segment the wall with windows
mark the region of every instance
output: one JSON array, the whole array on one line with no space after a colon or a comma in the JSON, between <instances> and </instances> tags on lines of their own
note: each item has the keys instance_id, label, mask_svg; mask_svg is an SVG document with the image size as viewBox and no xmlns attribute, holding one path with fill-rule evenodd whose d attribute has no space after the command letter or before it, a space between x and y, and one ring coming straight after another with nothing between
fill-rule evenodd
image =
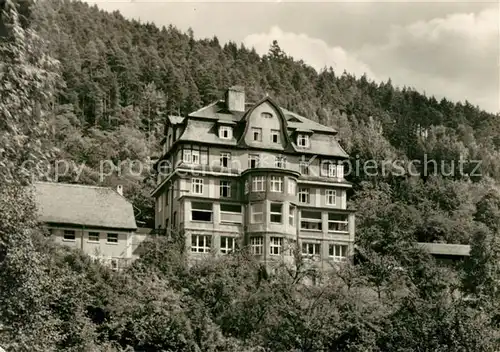
<instances>
[{"instance_id":1,"label":"wall with windows","mask_svg":"<svg viewBox=\"0 0 500 352\"><path fill-rule=\"evenodd\" d=\"M329 158L323 158L318 156L298 155L289 155L283 154L278 151L245 150L220 147L210 147L194 144L182 144L171 159L167 162L160 163L159 168L164 168L159 176L158 183L168 174L168 165L175 167L195 167L217 172L229 172L229 169L241 172L247 169L254 168L281 168L299 172L306 178L322 178L326 180L330 179L336 182L342 180L344 176L344 167L339 161Z\"/></svg>"},{"instance_id":2,"label":"wall with windows","mask_svg":"<svg viewBox=\"0 0 500 352\"><path fill-rule=\"evenodd\" d=\"M299 213L299 240L302 254L323 266L329 266L331 262L338 262L345 261L347 256L352 255L354 242L355 220L354 214L341 212L318 210L311 207L306 209L301 209Z\"/></svg>"},{"instance_id":3,"label":"wall with windows","mask_svg":"<svg viewBox=\"0 0 500 352\"><path fill-rule=\"evenodd\" d=\"M251 201L263 199L268 199L278 201L296 201L296 196L297 182L295 177L285 174L277 172L272 172L257 171L246 174L242 181L244 182L243 189L243 200L252 202Z\"/></svg>"},{"instance_id":4,"label":"wall with windows","mask_svg":"<svg viewBox=\"0 0 500 352\"><path fill-rule=\"evenodd\" d=\"M189 254L190 253L192 258L202 257L209 253L221 255L229 254L230 253L243 245L242 238L239 234L219 232L209 232L201 230L186 230L186 248Z\"/></svg>"},{"instance_id":5,"label":"wall with windows","mask_svg":"<svg viewBox=\"0 0 500 352\"><path fill-rule=\"evenodd\" d=\"M85 253L96 257L115 258L132 258L132 232L93 228L84 228L56 226L47 226L50 232L52 237L56 243L71 247L71 248L80 249Z\"/></svg>"},{"instance_id":6,"label":"wall with windows","mask_svg":"<svg viewBox=\"0 0 500 352\"><path fill-rule=\"evenodd\" d=\"M346 189L341 188L318 186L310 184L304 184L299 182L297 189L297 199L299 204L318 207L330 207L340 209L345 209L347 205L346 194Z\"/></svg>"},{"instance_id":7,"label":"wall with windows","mask_svg":"<svg viewBox=\"0 0 500 352\"><path fill-rule=\"evenodd\" d=\"M229 200L235 201L241 199L241 194L240 183L238 179L233 177L225 177L223 176L219 177L215 176L210 177L206 176L193 176L191 177L180 179L180 190L183 195L190 195L199 197Z\"/></svg>"},{"instance_id":8,"label":"wall with windows","mask_svg":"<svg viewBox=\"0 0 500 352\"><path fill-rule=\"evenodd\" d=\"M332 265L336 263L346 262L351 255L353 250L352 243L345 241L334 241L314 239L300 239L299 244L301 254L305 260L316 264L325 269L332 268Z\"/></svg>"},{"instance_id":9,"label":"wall with windows","mask_svg":"<svg viewBox=\"0 0 500 352\"><path fill-rule=\"evenodd\" d=\"M297 214L297 210L294 205L287 201L283 202L279 202L267 200L263 200L259 201L250 202L247 208L247 233L266 232L270 232L279 233L296 236L296 230L295 221Z\"/></svg>"}]
</instances>

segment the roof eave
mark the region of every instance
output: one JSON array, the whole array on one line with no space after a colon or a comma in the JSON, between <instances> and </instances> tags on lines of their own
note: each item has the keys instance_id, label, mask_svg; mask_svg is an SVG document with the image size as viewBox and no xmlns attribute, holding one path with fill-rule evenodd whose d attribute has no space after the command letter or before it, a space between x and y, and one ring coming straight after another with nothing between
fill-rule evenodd
<instances>
[{"instance_id":1,"label":"roof eave","mask_svg":"<svg viewBox=\"0 0 500 352\"><path fill-rule=\"evenodd\" d=\"M109 226L95 224L91 224L87 223L86 224L74 222L64 222L53 220L54 221L47 220L43 220L42 223L64 227L64 226L82 228L88 228L103 229L107 230L126 231L136 231L138 226L134 227Z\"/></svg>"}]
</instances>

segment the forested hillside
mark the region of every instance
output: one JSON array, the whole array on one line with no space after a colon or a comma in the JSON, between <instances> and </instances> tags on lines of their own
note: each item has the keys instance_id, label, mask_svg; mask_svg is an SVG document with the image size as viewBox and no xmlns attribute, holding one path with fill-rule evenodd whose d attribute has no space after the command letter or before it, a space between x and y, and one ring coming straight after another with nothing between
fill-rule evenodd
<instances>
[{"instance_id":1,"label":"forested hillside","mask_svg":"<svg viewBox=\"0 0 500 352\"><path fill-rule=\"evenodd\" d=\"M357 78L347 73L327 69L319 73L302 62L288 57L275 42L266 56L260 57L254 50L232 43L221 45L215 36L211 39L195 40L192 32L183 33L173 27L159 28L153 24L126 20L118 12L108 13L80 2L53 0L44 2L30 12L24 11L42 37L48 41L50 54L61 62L60 71L62 78L50 123L52 132L51 141L61 150L57 158L65 158L86 166L78 182L98 183L99 160L111 160L117 165L122 162L122 179L110 177L103 181L109 185L127 179L125 190L140 210L140 219L152 224L152 203L148 196L151 185L127 174L126 160L147 160L158 155L163 121L167 114L188 113L219 98L228 86L238 84L245 85L249 101L255 101L268 93L283 106L307 117L338 128L341 143L354 159L365 160L423 159L458 163L461 154L464 159L483 160L480 171L483 177L471 177L475 182L489 176L500 179L500 119L467 103L463 104L427 97L410 88L393 86L391 82L373 83L363 76ZM367 177L361 173L350 178L359 189L363 180L387 182L393 190L392 200L399 200L407 204L422 204L411 194L399 194L408 191L407 178ZM456 171L453 176L433 180L429 186L437 189L466 187L469 195L469 184ZM476 163L464 165L464 174L473 171ZM411 187L424 187L417 178ZM75 182L75 173L63 180ZM435 210L451 211L440 206ZM426 133L427 139L421 138L422 131ZM456 236L454 240L463 241L462 237ZM465 191L456 190L463 196Z\"/></svg>"},{"instance_id":2,"label":"forested hillside","mask_svg":"<svg viewBox=\"0 0 500 352\"><path fill-rule=\"evenodd\" d=\"M233 43L221 45L216 37L199 41L190 33L124 19L119 13L107 13L78 1L42 0L16 8L7 0L0 28L0 310L0 344L13 351L495 351L499 349L500 286L500 118L473 106L427 97L411 89L327 69L319 73L302 62L291 59L273 42L266 57ZM143 161L158 154L166 114L184 114L219 98L226 87L237 84L245 86L249 100L257 100L267 92L286 108L338 129L340 142L351 156L351 166L373 160L378 164L348 177L354 184L351 206L357 209L356 240L365 262L340 268L320 287L303 287L299 279L309 273L299 260L296 269L283 268L270 277L243 253L208 260L188 269L181 250L161 239L150 243L147 254L125 273L115 274L80 254L51 245L36 224L33 205L16 183L25 179L54 177L55 170L34 169L25 159L52 166L58 159L84 165L82 174L74 167L59 181L112 185L125 182L126 196L133 201L140 219L148 225L154 214L149 193L153 184L149 169L129 171L124 161ZM416 241L472 244L472 258L460 267L441 267L415 245ZM99 179L101 160L122 163L121 173ZM395 172L412 161L411 174ZM414 162L436 160L438 168Z\"/></svg>"}]
</instances>

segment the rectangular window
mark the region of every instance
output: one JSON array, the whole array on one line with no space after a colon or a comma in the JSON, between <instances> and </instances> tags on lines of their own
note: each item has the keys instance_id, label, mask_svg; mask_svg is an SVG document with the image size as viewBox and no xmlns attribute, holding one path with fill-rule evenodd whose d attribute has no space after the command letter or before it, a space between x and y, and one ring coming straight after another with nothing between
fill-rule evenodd
<instances>
[{"instance_id":1,"label":"rectangular window","mask_svg":"<svg viewBox=\"0 0 500 352\"><path fill-rule=\"evenodd\" d=\"M300 147L304 148L308 148L309 146L309 136L304 134L299 134L297 138L297 145Z\"/></svg>"},{"instance_id":2,"label":"rectangular window","mask_svg":"<svg viewBox=\"0 0 500 352\"><path fill-rule=\"evenodd\" d=\"M232 128L228 126L220 126L219 129L219 138L224 139L231 139L232 137Z\"/></svg>"},{"instance_id":3,"label":"rectangular window","mask_svg":"<svg viewBox=\"0 0 500 352\"><path fill-rule=\"evenodd\" d=\"M261 142L262 140L262 129L260 128L252 128L252 131L253 141L256 141Z\"/></svg>"},{"instance_id":4,"label":"rectangular window","mask_svg":"<svg viewBox=\"0 0 500 352\"><path fill-rule=\"evenodd\" d=\"M63 239L69 241L74 241L76 239L75 232L74 230L64 230L64 235Z\"/></svg>"},{"instance_id":5,"label":"rectangular window","mask_svg":"<svg viewBox=\"0 0 500 352\"><path fill-rule=\"evenodd\" d=\"M282 156L276 156L275 161L275 167L278 168L286 168L286 157Z\"/></svg>"},{"instance_id":6,"label":"rectangular window","mask_svg":"<svg viewBox=\"0 0 500 352\"><path fill-rule=\"evenodd\" d=\"M329 257L333 259L334 261L338 262L342 262L347 260L347 245L331 244L329 246Z\"/></svg>"},{"instance_id":7,"label":"rectangular window","mask_svg":"<svg viewBox=\"0 0 500 352\"><path fill-rule=\"evenodd\" d=\"M183 162L189 164L204 165L208 164L208 147L204 147L197 145L186 145L182 147L182 158Z\"/></svg>"},{"instance_id":8,"label":"rectangular window","mask_svg":"<svg viewBox=\"0 0 500 352\"><path fill-rule=\"evenodd\" d=\"M279 139L280 131L278 130L271 130L271 142L276 144L279 143Z\"/></svg>"},{"instance_id":9,"label":"rectangular window","mask_svg":"<svg viewBox=\"0 0 500 352\"><path fill-rule=\"evenodd\" d=\"M222 236L220 240L221 241L220 246L220 252L224 254L227 254L231 252L235 251L236 247L236 243L235 238L231 237Z\"/></svg>"},{"instance_id":10,"label":"rectangular window","mask_svg":"<svg viewBox=\"0 0 500 352\"><path fill-rule=\"evenodd\" d=\"M226 198L231 197L231 181L224 181L222 180L221 179L219 189L220 187L220 197L224 197Z\"/></svg>"},{"instance_id":11,"label":"rectangular window","mask_svg":"<svg viewBox=\"0 0 500 352\"><path fill-rule=\"evenodd\" d=\"M295 196L296 194L296 181L293 179L289 178L287 179L288 183L288 194Z\"/></svg>"},{"instance_id":12,"label":"rectangular window","mask_svg":"<svg viewBox=\"0 0 500 352\"><path fill-rule=\"evenodd\" d=\"M248 194L250 191L250 184L248 180L245 180L245 194Z\"/></svg>"},{"instance_id":13,"label":"rectangular window","mask_svg":"<svg viewBox=\"0 0 500 352\"><path fill-rule=\"evenodd\" d=\"M192 163L195 164L200 164L200 151L198 150L193 150L192 153Z\"/></svg>"},{"instance_id":14,"label":"rectangular window","mask_svg":"<svg viewBox=\"0 0 500 352\"><path fill-rule=\"evenodd\" d=\"M337 166L334 162L330 161L323 161L321 164L321 176L333 178L336 177Z\"/></svg>"},{"instance_id":15,"label":"rectangular window","mask_svg":"<svg viewBox=\"0 0 500 352\"><path fill-rule=\"evenodd\" d=\"M221 203L220 206L220 210L221 222L236 223L242 223L242 218L241 205L237 204L229 204Z\"/></svg>"},{"instance_id":16,"label":"rectangular window","mask_svg":"<svg viewBox=\"0 0 500 352\"><path fill-rule=\"evenodd\" d=\"M282 204L280 203L271 203L270 220L271 223L282 223Z\"/></svg>"},{"instance_id":17,"label":"rectangular window","mask_svg":"<svg viewBox=\"0 0 500 352\"><path fill-rule=\"evenodd\" d=\"M302 243L302 253L303 255L314 256L320 256L321 254L321 247L319 243L303 242Z\"/></svg>"},{"instance_id":18,"label":"rectangular window","mask_svg":"<svg viewBox=\"0 0 500 352\"><path fill-rule=\"evenodd\" d=\"M326 199L326 204L329 205L336 205L336 191L334 190L326 190L326 195L325 193Z\"/></svg>"},{"instance_id":19,"label":"rectangular window","mask_svg":"<svg viewBox=\"0 0 500 352\"><path fill-rule=\"evenodd\" d=\"M254 255L262 255L263 253L263 237L253 237L250 239L251 253Z\"/></svg>"},{"instance_id":20,"label":"rectangular window","mask_svg":"<svg viewBox=\"0 0 500 352\"><path fill-rule=\"evenodd\" d=\"M348 219L346 214L341 214L329 213L328 216L328 231L331 232L348 232Z\"/></svg>"},{"instance_id":21,"label":"rectangular window","mask_svg":"<svg viewBox=\"0 0 500 352\"><path fill-rule=\"evenodd\" d=\"M184 149L183 152L183 162L186 163L191 163L192 161L192 152L189 148L189 150Z\"/></svg>"},{"instance_id":22,"label":"rectangular window","mask_svg":"<svg viewBox=\"0 0 500 352\"><path fill-rule=\"evenodd\" d=\"M283 238L277 237L270 237L270 255L281 255L283 243Z\"/></svg>"},{"instance_id":23,"label":"rectangular window","mask_svg":"<svg viewBox=\"0 0 500 352\"><path fill-rule=\"evenodd\" d=\"M283 177L273 176L271 176L270 181L270 191L273 192L283 192Z\"/></svg>"},{"instance_id":24,"label":"rectangular window","mask_svg":"<svg viewBox=\"0 0 500 352\"><path fill-rule=\"evenodd\" d=\"M336 178L336 164L334 164L330 163L328 166L328 177L334 178L335 176Z\"/></svg>"},{"instance_id":25,"label":"rectangular window","mask_svg":"<svg viewBox=\"0 0 500 352\"><path fill-rule=\"evenodd\" d=\"M222 152L220 155L220 161L221 167L229 167L231 159L231 153L226 152Z\"/></svg>"},{"instance_id":26,"label":"rectangular window","mask_svg":"<svg viewBox=\"0 0 500 352\"><path fill-rule=\"evenodd\" d=\"M252 192L260 192L265 191L265 177L263 176L255 176L253 177L252 178Z\"/></svg>"},{"instance_id":27,"label":"rectangular window","mask_svg":"<svg viewBox=\"0 0 500 352\"><path fill-rule=\"evenodd\" d=\"M198 202L192 202L191 205L191 220L194 221L212 222L213 205L212 203Z\"/></svg>"},{"instance_id":28,"label":"rectangular window","mask_svg":"<svg viewBox=\"0 0 500 352\"><path fill-rule=\"evenodd\" d=\"M252 223L262 223L263 221L263 203L253 203L255 204L251 204L251 217Z\"/></svg>"},{"instance_id":29,"label":"rectangular window","mask_svg":"<svg viewBox=\"0 0 500 352\"><path fill-rule=\"evenodd\" d=\"M192 193L195 194L199 194L199 195L203 194L203 190L204 180L199 178L192 178L191 182L192 184Z\"/></svg>"},{"instance_id":30,"label":"rectangular window","mask_svg":"<svg viewBox=\"0 0 500 352\"><path fill-rule=\"evenodd\" d=\"M298 192L299 198L299 202L302 203L308 204L310 201L310 190L307 188L299 188L299 194Z\"/></svg>"},{"instance_id":31,"label":"rectangular window","mask_svg":"<svg viewBox=\"0 0 500 352\"><path fill-rule=\"evenodd\" d=\"M295 215L296 207L292 205L290 205L289 208L289 225L291 226L295 226Z\"/></svg>"},{"instance_id":32,"label":"rectangular window","mask_svg":"<svg viewBox=\"0 0 500 352\"><path fill-rule=\"evenodd\" d=\"M191 235L192 239L191 252L200 253L206 253L210 252L211 246L211 236L209 235Z\"/></svg>"},{"instance_id":33,"label":"rectangular window","mask_svg":"<svg viewBox=\"0 0 500 352\"><path fill-rule=\"evenodd\" d=\"M94 242L98 242L99 240L99 232L89 232L88 236L88 240Z\"/></svg>"},{"instance_id":34,"label":"rectangular window","mask_svg":"<svg viewBox=\"0 0 500 352\"><path fill-rule=\"evenodd\" d=\"M249 155L249 168L255 168L259 167L260 160L260 156L258 155L253 154Z\"/></svg>"},{"instance_id":35,"label":"rectangular window","mask_svg":"<svg viewBox=\"0 0 500 352\"><path fill-rule=\"evenodd\" d=\"M110 243L118 243L118 234L114 233L108 233L107 236L107 242Z\"/></svg>"},{"instance_id":36,"label":"rectangular window","mask_svg":"<svg viewBox=\"0 0 500 352\"><path fill-rule=\"evenodd\" d=\"M317 211L302 211L301 214L301 229L311 231L322 231L322 219L321 212Z\"/></svg>"}]
</instances>

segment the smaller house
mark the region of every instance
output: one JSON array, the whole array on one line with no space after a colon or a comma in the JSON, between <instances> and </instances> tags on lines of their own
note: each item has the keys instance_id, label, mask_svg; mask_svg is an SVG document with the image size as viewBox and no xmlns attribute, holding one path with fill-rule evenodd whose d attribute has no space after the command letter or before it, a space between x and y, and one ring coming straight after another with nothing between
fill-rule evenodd
<instances>
[{"instance_id":1,"label":"smaller house","mask_svg":"<svg viewBox=\"0 0 500 352\"><path fill-rule=\"evenodd\" d=\"M470 245L453 244L441 243L428 243L420 242L419 245L421 248L430 254L439 261L443 263L453 263L461 261L467 259L470 255Z\"/></svg>"},{"instance_id":2,"label":"smaller house","mask_svg":"<svg viewBox=\"0 0 500 352\"><path fill-rule=\"evenodd\" d=\"M115 190L111 188L63 183L37 182L33 184L35 200L38 208L39 220L44 223L56 242L74 248L78 248L92 257L109 265L114 269L118 269L126 265L134 259L134 237L137 227L132 204L123 196L121 185Z\"/></svg>"}]
</instances>

